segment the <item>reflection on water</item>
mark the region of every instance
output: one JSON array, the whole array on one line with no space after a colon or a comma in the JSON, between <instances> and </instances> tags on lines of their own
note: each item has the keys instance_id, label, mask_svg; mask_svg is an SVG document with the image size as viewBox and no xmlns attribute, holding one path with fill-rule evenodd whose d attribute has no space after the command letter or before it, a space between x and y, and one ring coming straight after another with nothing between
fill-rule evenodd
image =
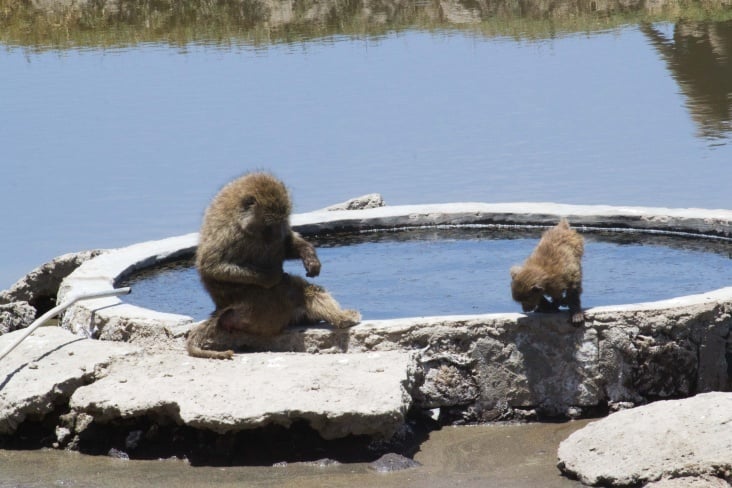
<instances>
[{"instance_id":1,"label":"reflection on water","mask_svg":"<svg viewBox=\"0 0 732 488\"><path fill-rule=\"evenodd\" d=\"M391 233L376 233L324 239L316 242L323 269L315 282L326 287L345 308L357 308L366 320L416 316L519 312L521 308L511 300L508 269L513 265L521 263L532 252L539 236L538 231L497 232L488 230L471 229L458 231L428 230ZM646 235L601 233L587 235L584 261L583 306L588 307L650 301L709 291L729 285L729 278L732 274L732 243ZM139 273L119 285L132 287L133 293L123 298L125 302L162 311L189 315L199 320L206 318L214 307L200 283L192 261L182 261ZM287 261L285 268L288 273L304 275L300 261Z\"/></svg>"},{"instance_id":2,"label":"reflection on water","mask_svg":"<svg viewBox=\"0 0 732 488\"><path fill-rule=\"evenodd\" d=\"M641 23L640 27L665 61L670 72L687 98L687 106L702 136L712 138L724 137L732 128L732 22L691 21L682 19L675 24L672 38L667 37L662 31L647 23Z\"/></svg>"},{"instance_id":3,"label":"reflection on water","mask_svg":"<svg viewBox=\"0 0 732 488\"><path fill-rule=\"evenodd\" d=\"M376 36L407 29L447 29L466 28L481 35L526 38L554 37L563 33L597 31L632 23L695 17L724 9L725 0L709 0L701 13L695 4L679 0L648 2L637 0L561 0L549 2L532 0L519 2L508 0L180 0L79 0L35 0L31 2L0 0L0 40L6 43L39 47L76 45L85 46L107 46L137 44L141 42L159 42L182 46L193 41L225 45L241 43L259 45L281 42L289 43L337 35Z\"/></svg>"},{"instance_id":4,"label":"reflection on water","mask_svg":"<svg viewBox=\"0 0 732 488\"><path fill-rule=\"evenodd\" d=\"M729 124L729 87L722 55L732 10L722 1L697 2L614 0L551 1L465 0L0 0L0 94L0 166L0 208L7 213L0 242L0 288L6 288L34 267L60 254L93 248L114 247L196 231L207 202L225 182L252 168L268 168L292 188L297 213L313 210L365 193L381 192L389 205L467 201L493 202L554 201L559 203L731 208L726 175L732 155ZM687 74L696 56L674 58L686 81L676 84L651 41L650 29L678 51L684 43L671 41L674 24L700 25L716 63L704 62L701 73ZM695 134L695 124L719 137L712 142Z\"/></svg>"}]
</instances>

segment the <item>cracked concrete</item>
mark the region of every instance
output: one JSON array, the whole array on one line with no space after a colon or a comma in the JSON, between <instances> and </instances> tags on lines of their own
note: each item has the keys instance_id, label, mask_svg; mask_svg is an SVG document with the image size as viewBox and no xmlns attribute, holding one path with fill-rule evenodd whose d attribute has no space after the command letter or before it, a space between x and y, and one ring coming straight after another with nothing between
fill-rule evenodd
<instances>
[{"instance_id":1,"label":"cracked concrete","mask_svg":"<svg viewBox=\"0 0 732 488\"><path fill-rule=\"evenodd\" d=\"M76 389L95 380L98 376L100 368L108 366L115 358L133 354L140 351L138 347L123 343L105 343L81 338L57 327L42 327L37 330L0 362L0 434L12 434L26 418L41 419L59 406L65 405L72 394ZM0 350L15 340L22 331L0 335Z\"/></svg>"},{"instance_id":2,"label":"cracked concrete","mask_svg":"<svg viewBox=\"0 0 732 488\"><path fill-rule=\"evenodd\" d=\"M91 415L96 422L106 423L115 420L151 415L170 418L178 424L222 433L258 428L272 423L287 427L295 420L303 419L326 440L350 435L366 435L389 438L402 425L411 400L407 392L409 354L400 352L378 352L329 356L296 353L236 355L233 361L214 361L183 356L179 353L156 354L124 359L114 362L105 378L80 388L71 397L70 406L73 411Z\"/></svg>"},{"instance_id":3,"label":"cracked concrete","mask_svg":"<svg viewBox=\"0 0 732 488\"><path fill-rule=\"evenodd\" d=\"M235 355L235 361L212 361L189 358L184 350L185 335L194 322L190 317L133 307L117 297L79 302L65 312L61 326L81 336L105 339L101 341L81 339L67 331L49 328L39 330L0 364L0 434L11 434L24 419L38 420L60 406L71 409L69 425L86 425L150 416L221 433L305 420L324 437L333 438L351 434L387 436L397 430L409 407L434 411L442 422L480 422L504 419L574 418L600 414L662 400L732 389L729 362L732 357L732 289L727 288L654 302L586 309L587 323L578 329L568 324L566 314L489 314L366 321L346 331L323 327L292 327L273 339L232 334L232 342L251 353ZM725 210L663 209L545 204L472 204L468 203L324 211L292 216L294 226L302 233L439 225L547 225L566 215L575 225L608 228L633 228L732 238L732 212ZM108 290L132 271L192 254L196 247L197 233L112 250L83 263L60 284L59 302L75 293ZM694 472L694 483L716 483L719 476ZM672 486L677 478L665 476L652 481ZM61 425L60 438L73 433ZM0 338L0 342L13 339L13 332Z\"/></svg>"},{"instance_id":4,"label":"cracked concrete","mask_svg":"<svg viewBox=\"0 0 732 488\"><path fill-rule=\"evenodd\" d=\"M425 351L410 370L415 382L414 399L418 407L443 409L446 416L464 421L484 421L511 418L576 417L656 400L732 388L727 363L732 351L728 340L732 323L732 287L655 302L586 309L588 320L583 328L569 327L564 314L493 314L366 321L344 332L325 327L293 327L273 339L232 335L231 344L249 351L332 353L383 351ZM381 207L356 210L325 210L292 216L293 226L303 234L433 225L547 225L566 215L575 226L639 229L732 238L732 212L727 210L679 209L566 205L546 203L490 204L478 203L448 204ZM193 323L192 317L161 313L129 305L118 297L80 302L69 309L61 322L66 329L104 339L133 342L149 349L166 350L179 344ZM59 294L60 299L74 292L108 289L132 271L194 252L198 235L188 235L138 244L106 253L83 264L63 282Z\"/></svg>"},{"instance_id":5,"label":"cracked concrete","mask_svg":"<svg viewBox=\"0 0 732 488\"><path fill-rule=\"evenodd\" d=\"M341 355L285 354L255 354L237 355L233 361L213 361L188 357L182 347L163 353L150 353L130 344L82 338L57 327L41 327L24 341L3 360L0 372L0 435L12 435L25 419L39 421L59 407L71 409L71 416L99 423L150 416L195 428L221 433L257 428L272 424L287 426L297 420L305 420L325 439L354 435L366 435L389 438L403 423L411 401L408 391L408 366L412 362L411 354L404 352L378 352ZM7 346L20 332L0 336L0 347Z\"/></svg>"},{"instance_id":6,"label":"cracked concrete","mask_svg":"<svg viewBox=\"0 0 732 488\"><path fill-rule=\"evenodd\" d=\"M659 482L651 486L689 486L729 486L724 479L732 479L732 393L712 392L681 400L661 401L648 405L615 413L574 433L559 445L559 469L587 484L607 486L637 486L644 483Z\"/></svg>"}]
</instances>

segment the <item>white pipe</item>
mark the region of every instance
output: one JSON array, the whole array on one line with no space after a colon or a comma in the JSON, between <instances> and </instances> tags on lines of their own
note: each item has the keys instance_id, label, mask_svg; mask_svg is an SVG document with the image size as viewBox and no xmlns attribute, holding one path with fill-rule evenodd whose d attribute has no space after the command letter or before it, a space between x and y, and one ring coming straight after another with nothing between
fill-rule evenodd
<instances>
[{"instance_id":1,"label":"white pipe","mask_svg":"<svg viewBox=\"0 0 732 488\"><path fill-rule=\"evenodd\" d=\"M32 324L25 329L23 334L13 343L7 347L0 354L0 361L15 348L37 328L53 317L78 301L82 300L129 294L131 290L130 286L116 289L80 294L73 296L66 302L53 308L34 321Z\"/></svg>"}]
</instances>

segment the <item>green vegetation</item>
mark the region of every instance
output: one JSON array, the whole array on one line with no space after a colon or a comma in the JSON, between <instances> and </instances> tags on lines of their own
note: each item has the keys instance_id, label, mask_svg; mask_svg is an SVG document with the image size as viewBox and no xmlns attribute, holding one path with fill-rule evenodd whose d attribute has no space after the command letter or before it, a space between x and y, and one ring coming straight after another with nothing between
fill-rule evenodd
<instances>
[{"instance_id":1,"label":"green vegetation","mask_svg":"<svg viewBox=\"0 0 732 488\"><path fill-rule=\"evenodd\" d=\"M153 42L183 47L195 43L226 47L234 45L261 47L276 43L289 43L340 36L373 38L408 29L431 31L467 31L479 36L525 39L543 39L575 33L589 33L645 22L688 20L732 20L732 0L669 0L651 3L643 0L557 0L548 2L539 0L0 0L0 42L7 46L41 50L85 47L112 48Z\"/></svg>"}]
</instances>

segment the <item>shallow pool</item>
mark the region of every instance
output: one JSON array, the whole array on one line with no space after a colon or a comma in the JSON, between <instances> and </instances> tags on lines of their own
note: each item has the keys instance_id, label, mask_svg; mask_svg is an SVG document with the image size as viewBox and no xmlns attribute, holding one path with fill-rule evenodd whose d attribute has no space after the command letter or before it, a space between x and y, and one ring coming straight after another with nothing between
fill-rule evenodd
<instances>
[{"instance_id":1,"label":"shallow pool","mask_svg":"<svg viewBox=\"0 0 732 488\"><path fill-rule=\"evenodd\" d=\"M327 287L344 307L360 309L365 320L417 316L519 312L521 307L511 299L509 270L512 265L522 263L539 241L540 230L452 229L432 229L391 232L373 232L314 239L322 265L321 275L312 281ZM634 233L587 232L583 264L584 278L583 306L587 307L651 301L704 292L729 285L729 277L732 273L732 242ZM183 314L202 320L213 310L213 304L200 283L191 259L168 264L132 275L123 283L133 288L133 293L124 299L128 303L167 312ZM288 273L304 275L304 270L298 261L288 261L285 268Z\"/></svg>"}]
</instances>

